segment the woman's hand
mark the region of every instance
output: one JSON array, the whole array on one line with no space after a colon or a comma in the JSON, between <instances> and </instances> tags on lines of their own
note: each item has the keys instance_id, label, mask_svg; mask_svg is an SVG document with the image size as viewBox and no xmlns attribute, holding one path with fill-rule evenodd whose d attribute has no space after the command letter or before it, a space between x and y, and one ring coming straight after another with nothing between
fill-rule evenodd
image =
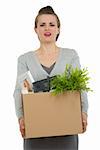
<instances>
[{"instance_id":1,"label":"woman's hand","mask_svg":"<svg viewBox=\"0 0 100 150\"><path fill-rule=\"evenodd\" d=\"M19 127L22 137L26 136L25 135L25 129L24 118L22 116L21 119L20 117L18 121L19 123ZM24 83L24 87L28 87L27 88L28 91L32 91L31 85L29 83L25 78Z\"/></svg>"},{"instance_id":2,"label":"woman's hand","mask_svg":"<svg viewBox=\"0 0 100 150\"><path fill-rule=\"evenodd\" d=\"M25 78L24 83L24 87L27 87L28 91L32 91L32 89L30 84Z\"/></svg>"},{"instance_id":3,"label":"woman's hand","mask_svg":"<svg viewBox=\"0 0 100 150\"><path fill-rule=\"evenodd\" d=\"M25 135L25 129L24 118L20 118L19 121L19 126L22 137L26 136Z\"/></svg>"},{"instance_id":4,"label":"woman's hand","mask_svg":"<svg viewBox=\"0 0 100 150\"><path fill-rule=\"evenodd\" d=\"M87 114L84 112L82 112L82 120L83 130L83 134L86 130L87 126Z\"/></svg>"}]
</instances>

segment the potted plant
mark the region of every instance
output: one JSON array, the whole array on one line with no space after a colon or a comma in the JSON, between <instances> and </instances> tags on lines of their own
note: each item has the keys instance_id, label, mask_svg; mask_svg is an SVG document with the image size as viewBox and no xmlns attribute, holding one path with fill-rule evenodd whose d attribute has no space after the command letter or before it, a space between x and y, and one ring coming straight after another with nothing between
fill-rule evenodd
<instances>
[{"instance_id":1,"label":"potted plant","mask_svg":"<svg viewBox=\"0 0 100 150\"><path fill-rule=\"evenodd\" d=\"M65 70L63 74L55 76L56 77L52 79L50 83L51 89L52 89L52 93L55 95L62 93L66 91L78 91L80 92L87 91L85 92L92 91L88 85L90 77L88 76L88 72L87 68L82 68L84 69L77 68L79 67L74 68L70 65L67 64Z\"/></svg>"}]
</instances>

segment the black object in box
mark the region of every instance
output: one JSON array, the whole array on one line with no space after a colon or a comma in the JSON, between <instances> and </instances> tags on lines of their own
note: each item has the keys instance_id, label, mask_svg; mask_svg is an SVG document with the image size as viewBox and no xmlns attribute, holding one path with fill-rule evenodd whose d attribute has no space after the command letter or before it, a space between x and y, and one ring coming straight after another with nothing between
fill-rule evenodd
<instances>
[{"instance_id":1,"label":"black object in box","mask_svg":"<svg viewBox=\"0 0 100 150\"><path fill-rule=\"evenodd\" d=\"M50 85L51 80L55 77L57 76L53 76L51 77L47 76L47 78L45 79L40 80L32 83L34 92L46 92L51 90Z\"/></svg>"}]
</instances>

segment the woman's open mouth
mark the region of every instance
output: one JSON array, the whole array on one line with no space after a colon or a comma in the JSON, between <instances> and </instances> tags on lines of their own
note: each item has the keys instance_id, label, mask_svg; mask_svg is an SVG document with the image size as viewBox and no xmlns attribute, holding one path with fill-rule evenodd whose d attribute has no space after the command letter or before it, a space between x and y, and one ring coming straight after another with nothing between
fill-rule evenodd
<instances>
[{"instance_id":1,"label":"woman's open mouth","mask_svg":"<svg viewBox=\"0 0 100 150\"><path fill-rule=\"evenodd\" d=\"M52 35L51 34L50 32L46 32L45 34L44 32L44 36L48 37Z\"/></svg>"}]
</instances>

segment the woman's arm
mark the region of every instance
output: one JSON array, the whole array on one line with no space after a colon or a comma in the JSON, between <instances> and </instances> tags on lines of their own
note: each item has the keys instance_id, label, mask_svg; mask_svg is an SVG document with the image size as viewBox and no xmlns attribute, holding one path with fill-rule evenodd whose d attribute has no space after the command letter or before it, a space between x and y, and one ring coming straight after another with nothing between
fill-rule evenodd
<instances>
[{"instance_id":1,"label":"woman's arm","mask_svg":"<svg viewBox=\"0 0 100 150\"><path fill-rule=\"evenodd\" d=\"M25 130L24 124L23 111L22 103L21 90L21 85L19 79L19 77L23 74L28 71L28 68L25 61L24 55L22 55L18 58L17 69L17 76L15 89L13 95L15 102L15 109L19 124L19 126L22 136L24 136Z\"/></svg>"},{"instance_id":2,"label":"woman's arm","mask_svg":"<svg viewBox=\"0 0 100 150\"><path fill-rule=\"evenodd\" d=\"M87 131L86 130L87 125L87 121L88 107L88 102L87 93L86 92L82 92L81 95L81 100L82 104L81 102L82 112L82 118L83 128L83 132ZM77 68L81 68L79 57L76 51L74 49L73 52L73 57L71 63L72 67L74 68L79 67Z\"/></svg>"}]
</instances>

